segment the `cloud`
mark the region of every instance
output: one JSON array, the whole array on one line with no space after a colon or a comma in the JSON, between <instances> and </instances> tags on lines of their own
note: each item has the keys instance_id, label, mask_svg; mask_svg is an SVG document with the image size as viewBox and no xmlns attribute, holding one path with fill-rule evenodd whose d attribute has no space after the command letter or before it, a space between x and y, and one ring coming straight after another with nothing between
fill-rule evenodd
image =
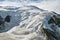
<instances>
[{"instance_id":1,"label":"cloud","mask_svg":"<svg viewBox=\"0 0 60 40\"><path fill-rule=\"evenodd\" d=\"M4 1L6 0L0 0L0 2Z\"/></svg>"},{"instance_id":2,"label":"cloud","mask_svg":"<svg viewBox=\"0 0 60 40\"><path fill-rule=\"evenodd\" d=\"M45 0L43 1L42 1L38 3L31 3L28 5L33 5L43 9L51 11L56 11L54 12L60 13L59 9L60 11L60 0Z\"/></svg>"},{"instance_id":3,"label":"cloud","mask_svg":"<svg viewBox=\"0 0 60 40\"><path fill-rule=\"evenodd\" d=\"M31 5L36 6L40 8L45 10L54 11L58 13L60 13L60 0L5 0L4 2L0 3L0 5L5 5L9 6L10 5L14 6L17 5L15 6L24 5ZM0 1L4 1L2 0L0 0Z\"/></svg>"}]
</instances>

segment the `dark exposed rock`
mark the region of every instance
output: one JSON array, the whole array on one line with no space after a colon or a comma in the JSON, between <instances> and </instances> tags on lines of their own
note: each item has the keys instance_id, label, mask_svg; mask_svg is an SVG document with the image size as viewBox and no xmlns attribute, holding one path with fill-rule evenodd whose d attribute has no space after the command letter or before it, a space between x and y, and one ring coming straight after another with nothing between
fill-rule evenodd
<instances>
[{"instance_id":1,"label":"dark exposed rock","mask_svg":"<svg viewBox=\"0 0 60 40\"><path fill-rule=\"evenodd\" d=\"M60 15L55 13L55 12L53 12L54 13L54 15L50 17L50 19L48 20L48 23L50 26L48 26L44 24L41 25L41 29L40 29L44 37L44 40L60 40L60 32L59 31L60 29L59 28L60 28ZM46 26L44 27L44 26ZM45 27L47 27L45 28Z\"/></svg>"},{"instance_id":2,"label":"dark exposed rock","mask_svg":"<svg viewBox=\"0 0 60 40\"><path fill-rule=\"evenodd\" d=\"M10 16L8 14L4 20L2 16L0 16L0 33L4 32L2 31L5 30L5 22L10 22Z\"/></svg>"},{"instance_id":3,"label":"dark exposed rock","mask_svg":"<svg viewBox=\"0 0 60 40\"><path fill-rule=\"evenodd\" d=\"M53 18L51 17L49 21L48 20L48 24L53 23L55 22Z\"/></svg>"},{"instance_id":4,"label":"dark exposed rock","mask_svg":"<svg viewBox=\"0 0 60 40\"><path fill-rule=\"evenodd\" d=\"M52 13L54 13L56 15L60 16L60 14L55 13L57 12L52 11Z\"/></svg>"},{"instance_id":5,"label":"dark exposed rock","mask_svg":"<svg viewBox=\"0 0 60 40\"><path fill-rule=\"evenodd\" d=\"M44 36L45 37L47 37L43 40L59 40L59 37L57 37L56 33L48 29L46 29L42 28L42 32Z\"/></svg>"},{"instance_id":6,"label":"dark exposed rock","mask_svg":"<svg viewBox=\"0 0 60 40\"><path fill-rule=\"evenodd\" d=\"M0 15L0 25L4 23L3 19Z\"/></svg>"},{"instance_id":7,"label":"dark exposed rock","mask_svg":"<svg viewBox=\"0 0 60 40\"><path fill-rule=\"evenodd\" d=\"M0 34L5 28L4 24L5 22L2 17L1 15L0 17Z\"/></svg>"},{"instance_id":8,"label":"dark exposed rock","mask_svg":"<svg viewBox=\"0 0 60 40\"><path fill-rule=\"evenodd\" d=\"M9 15L8 14L5 18L6 23L7 22L11 22L10 21L11 16Z\"/></svg>"},{"instance_id":9,"label":"dark exposed rock","mask_svg":"<svg viewBox=\"0 0 60 40\"><path fill-rule=\"evenodd\" d=\"M60 26L60 18L55 16L54 14L53 17L52 16L48 22L48 24L54 23L55 24L59 26Z\"/></svg>"},{"instance_id":10,"label":"dark exposed rock","mask_svg":"<svg viewBox=\"0 0 60 40\"><path fill-rule=\"evenodd\" d=\"M53 15L53 18L52 16L48 22L50 25L50 23L54 23L57 24L57 19L55 15Z\"/></svg>"}]
</instances>

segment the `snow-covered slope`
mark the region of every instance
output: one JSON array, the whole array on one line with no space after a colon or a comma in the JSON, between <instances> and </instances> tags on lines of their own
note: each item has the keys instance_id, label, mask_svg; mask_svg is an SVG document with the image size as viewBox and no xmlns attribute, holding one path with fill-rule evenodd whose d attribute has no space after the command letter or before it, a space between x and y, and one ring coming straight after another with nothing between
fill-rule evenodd
<instances>
[{"instance_id":1,"label":"snow-covered slope","mask_svg":"<svg viewBox=\"0 0 60 40\"><path fill-rule=\"evenodd\" d=\"M0 32L0 39L3 40L43 40L43 38L44 40L43 35L40 30L41 30L41 25L43 25L42 28L51 30L52 31L56 30L57 31L54 31L58 33L55 35L59 35L60 38L60 32L59 34L60 28L59 29L58 25L54 24L53 23L54 27L52 27L57 29L52 29L51 26L53 24L48 24L48 19L49 21L52 16L53 18L53 14L54 15L58 17L58 14L53 13L55 12L50 12L46 10L41 9L35 6L24 6L20 7L10 6L1 6L0 9L1 9L0 12L0 16L2 16L4 18L8 15L12 16L11 17L11 21L9 23L5 23L5 28L2 32L1 34ZM3 27L3 26L2 25L2 27Z\"/></svg>"}]
</instances>

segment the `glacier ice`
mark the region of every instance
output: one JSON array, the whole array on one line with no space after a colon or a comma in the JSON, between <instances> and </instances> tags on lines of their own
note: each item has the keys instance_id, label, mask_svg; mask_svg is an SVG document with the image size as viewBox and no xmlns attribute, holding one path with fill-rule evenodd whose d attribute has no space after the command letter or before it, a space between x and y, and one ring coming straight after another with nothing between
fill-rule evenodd
<instances>
[{"instance_id":1,"label":"glacier ice","mask_svg":"<svg viewBox=\"0 0 60 40\"><path fill-rule=\"evenodd\" d=\"M0 8L4 10L0 10L0 17L1 15L4 19L7 15L10 15L11 16L11 20L8 24L7 22L4 24L5 26L4 32L3 30L1 34L0 32L0 39L3 40L43 40L44 38L43 33L42 35L41 28L45 28L44 29L43 31L46 29L50 29L48 30L55 32L54 31L55 30L56 30L55 33L56 32L58 33L55 35L59 35L60 38L60 31L59 33L60 29L58 26L59 25L53 24L48 24L48 20L50 20L51 16L52 18L54 14L55 15L58 17L57 15L59 15L54 13L55 12L50 12L46 10L41 9L34 6L29 6L17 7L5 6L7 7L2 7ZM53 28L56 28L54 29L53 29L52 30L51 25L55 25L54 26ZM42 25L43 23L43 26ZM41 27L41 26L42 26L42 27Z\"/></svg>"}]
</instances>

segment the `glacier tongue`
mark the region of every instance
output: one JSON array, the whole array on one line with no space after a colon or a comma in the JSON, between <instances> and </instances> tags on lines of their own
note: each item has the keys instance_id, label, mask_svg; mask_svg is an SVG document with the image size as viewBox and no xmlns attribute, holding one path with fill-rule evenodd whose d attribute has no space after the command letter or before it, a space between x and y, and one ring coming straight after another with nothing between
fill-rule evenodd
<instances>
[{"instance_id":1,"label":"glacier tongue","mask_svg":"<svg viewBox=\"0 0 60 40\"><path fill-rule=\"evenodd\" d=\"M7 6L9 7L2 7L3 10L0 10L0 16L2 16L4 18L8 15L12 16L11 17L11 21L9 23L5 23L5 31L4 29L2 33L0 33L0 39L3 40L43 40L44 38L42 33L41 32L41 25L42 27L42 28L52 30L50 31L54 31L55 30L51 28L51 25L53 24L48 24L48 20L50 20L51 16L52 18L54 14L56 17L57 13L56 15L55 13L44 10L38 8L33 6L29 6L17 7L11 7ZM60 30L58 26L55 24L54 24L56 29L55 29L58 34L59 32L59 30ZM43 26L42 25L43 23ZM56 33L56 35L57 35L57 34ZM59 34L58 35L60 36Z\"/></svg>"}]
</instances>

